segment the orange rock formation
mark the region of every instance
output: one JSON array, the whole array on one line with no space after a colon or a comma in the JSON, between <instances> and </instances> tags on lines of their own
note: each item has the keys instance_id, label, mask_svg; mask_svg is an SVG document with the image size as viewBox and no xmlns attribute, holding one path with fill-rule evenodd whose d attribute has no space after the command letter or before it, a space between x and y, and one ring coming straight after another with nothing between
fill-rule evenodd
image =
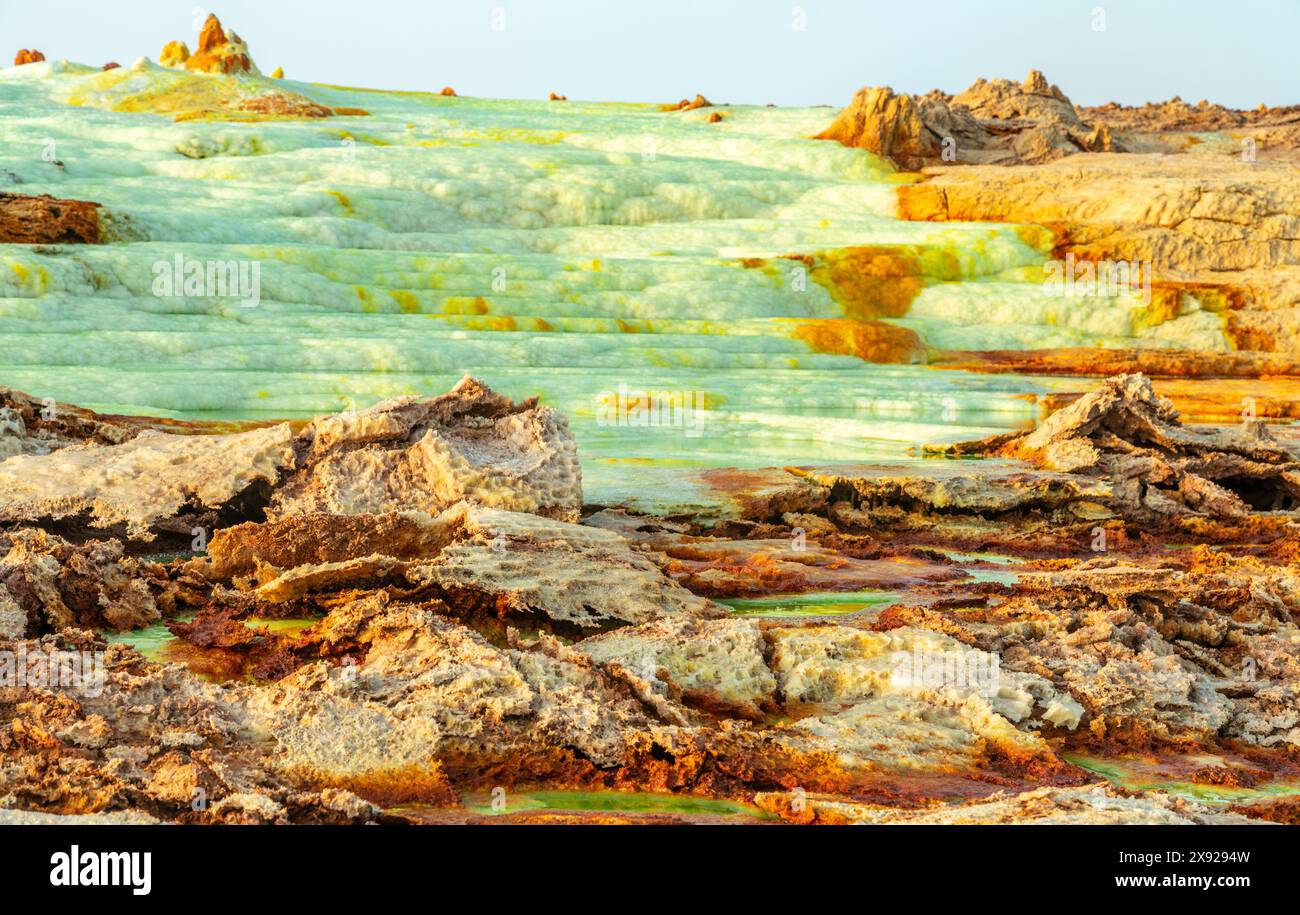
<instances>
[{"instance_id":1,"label":"orange rock formation","mask_svg":"<svg viewBox=\"0 0 1300 915\"><path fill-rule=\"evenodd\" d=\"M225 31L216 15L209 15L201 30L197 49L192 55L187 45L180 41L167 42L160 54L160 62L165 66L184 66L188 69L197 72L234 74L258 72L242 39L234 31Z\"/></svg>"}]
</instances>

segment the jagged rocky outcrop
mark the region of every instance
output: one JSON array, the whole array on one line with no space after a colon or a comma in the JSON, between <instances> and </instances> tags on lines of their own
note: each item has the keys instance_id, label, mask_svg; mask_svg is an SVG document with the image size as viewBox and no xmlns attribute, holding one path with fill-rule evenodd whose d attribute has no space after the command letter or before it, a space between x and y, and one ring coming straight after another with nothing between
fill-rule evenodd
<instances>
[{"instance_id":1,"label":"jagged rocky outcrop","mask_svg":"<svg viewBox=\"0 0 1300 915\"><path fill-rule=\"evenodd\" d=\"M264 514L277 518L317 511L339 514L382 513L400 509L436 512L462 501L574 520L581 505L581 480L575 444L563 418L532 400L517 404L468 378L450 392L432 399L399 398L362 411L317 419L295 435L287 423L225 435L182 435L149 428L119 443L66 445L46 454L33 447L24 422L0 425L0 454L14 454L0 463L0 526L28 523L81 525L148 542L162 532L192 538L195 526L209 530Z\"/></svg>"},{"instance_id":2,"label":"jagged rocky outcrop","mask_svg":"<svg viewBox=\"0 0 1300 915\"><path fill-rule=\"evenodd\" d=\"M689 656L722 660L741 652L765 694L773 683L752 627L730 621L597 640L571 647L548 635L499 647L450 617L446 604L399 602L376 593L338 606L310 636L326 660L305 664L274 683L219 685L200 679L182 665L150 666L129 648L108 647L100 680L92 684L6 687L0 707L0 763L7 788L3 805L67 815L129 809L160 818L205 822L351 822L377 819L382 806L411 802L451 804L454 789L545 781L610 787L645 785L731 794L748 784L830 790L884 785L895 775L949 779L954 763L1006 767L1012 758L1037 760L1045 772L1068 773L1038 738L1017 730L993 711L956 699L938 711L919 698L886 697L787 725L712 727L708 715L680 704L671 692L656 690L638 671L637 660L649 646L661 668L676 671L683 698L714 688L704 671L690 674ZM22 643L23 652L97 648L87 632L68 628L56 639ZM728 627L737 638L719 638Z\"/></svg>"},{"instance_id":3,"label":"jagged rocky outcrop","mask_svg":"<svg viewBox=\"0 0 1300 915\"><path fill-rule=\"evenodd\" d=\"M1300 456L1276 440L1262 421L1244 423L1240 427L1203 431L1183 426L1171 402L1158 396L1146 376L1124 375L1104 381L1098 389L1048 417L1033 432L998 435L980 442L949 446L946 451L959 454L994 454L1026 460L1047 470L1107 479L1111 492L1104 502L1128 519L1141 522L1168 520L1192 514L1224 519L1240 518L1252 512L1293 512L1300 508Z\"/></svg>"},{"instance_id":4,"label":"jagged rocky outcrop","mask_svg":"<svg viewBox=\"0 0 1300 915\"><path fill-rule=\"evenodd\" d=\"M581 507L581 474L576 445L564 418L551 409L537 405L536 397L517 403L468 377L446 394L427 400L411 397L392 399L362 412L340 414L315 421L295 439L296 470L276 492L268 512L274 518L314 511L347 514L410 510L437 511L463 499L491 507L574 521Z\"/></svg>"},{"instance_id":5,"label":"jagged rocky outcrop","mask_svg":"<svg viewBox=\"0 0 1300 915\"><path fill-rule=\"evenodd\" d=\"M1257 128L1273 128L1293 131L1300 126L1300 106L1259 107L1252 110L1231 109L1204 99L1193 105L1176 96L1170 100L1137 106L1123 106L1115 102L1078 109L1085 121L1104 123L1113 130L1127 133L1155 135L1181 131L1200 133Z\"/></svg>"},{"instance_id":6,"label":"jagged rocky outcrop","mask_svg":"<svg viewBox=\"0 0 1300 915\"><path fill-rule=\"evenodd\" d=\"M1300 609L1300 579L1287 563L1199 548L1186 557L1172 558L1163 550L1151 559L1103 555L1054 570L1021 575L1014 586L997 594L972 585L956 586L940 599L907 601L881 613L880 626L923 627L945 632L967 645L998 654L1004 670L1027 672L1049 679L1059 693L1071 695L1081 706L1080 732L1105 745L1144 747L1179 741L1208 744L1224 739L1262 747L1297 746L1300 716L1295 704L1294 677L1298 673L1295 618ZM1278 558L1294 555L1294 541L1283 541L1277 549Z\"/></svg>"},{"instance_id":7,"label":"jagged rocky outcrop","mask_svg":"<svg viewBox=\"0 0 1300 915\"><path fill-rule=\"evenodd\" d=\"M515 404L468 379L440 398L394 400L367 411L224 436L172 434L145 420L102 416L4 391L14 462L61 457L92 473L90 455L128 462L166 439L216 440L237 456L261 435L281 463L265 478L256 520L220 514L206 554L154 563L132 558L117 541L74 542L30 525L0 532L0 653L21 657L69 649L102 659L91 683L0 679L0 818L39 814L208 823L364 823L404 818L397 804L427 804L455 817L461 792L534 785L674 791L750 800L794 822L1245 822L1180 800L1102 789L1061 755L1070 748L1164 752L1170 747L1247 747L1251 780L1290 770L1280 754L1300 743L1295 625L1300 579L1277 565L1296 554L1292 537L1252 546L1252 555L1210 551L1046 559L1000 582L972 580L936 549L875 539L880 530L928 517L930 543L949 543L1008 524L1029 544L1049 542L1060 517L1123 516L1113 498L1130 460L1186 476L1257 465L1288 470L1293 458L1264 431L1206 433L1186 428L1143 378L1117 378L1058 412L1035 431L986 445L1010 456L989 462L937 462L948 474L868 467L756 473L742 516L717 520L715 529L606 509L577 524L556 510L560 493L580 504L580 481L566 477L567 429L533 403ZM770 591L893 587L900 600L842 618L739 618L691 590L735 592L750 573ZM78 627L127 628L163 619L178 638L166 666ZM155 515L135 510L105 482L103 508L149 532L189 519L202 495ZM246 460L201 473L226 491ZM309 624L272 632L253 616L306 617ZM411 460L419 442L444 459ZM501 499L534 507L534 512L493 507Z\"/></svg>"},{"instance_id":8,"label":"jagged rocky outcrop","mask_svg":"<svg viewBox=\"0 0 1300 915\"><path fill-rule=\"evenodd\" d=\"M191 54L187 45L181 41L173 41L164 46L159 59L164 66L182 66L195 72L229 74L259 74L250 56L246 45L242 39L232 31L224 29L216 15L210 14L206 19L201 29L196 50Z\"/></svg>"},{"instance_id":9,"label":"jagged rocky outcrop","mask_svg":"<svg viewBox=\"0 0 1300 915\"><path fill-rule=\"evenodd\" d=\"M6 193L0 193L0 243L27 244L69 244L73 243L96 244L102 240L98 211L101 205L94 202L56 198L50 195L37 196Z\"/></svg>"},{"instance_id":10,"label":"jagged rocky outcrop","mask_svg":"<svg viewBox=\"0 0 1300 915\"><path fill-rule=\"evenodd\" d=\"M14 66L20 66L31 63L43 62L46 58L41 51L33 49L20 49L16 54L14 60Z\"/></svg>"},{"instance_id":11,"label":"jagged rocky outcrop","mask_svg":"<svg viewBox=\"0 0 1300 915\"><path fill-rule=\"evenodd\" d=\"M0 524L81 524L99 531L120 531L128 538L148 541L163 533L193 537L194 528L212 525L223 512L237 518L263 501L272 484L293 466L292 434L286 424L243 433L212 436L176 435L149 429L118 445L69 445L47 454L20 454L0 462Z\"/></svg>"},{"instance_id":12,"label":"jagged rocky outcrop","mask_svg":"<svg viewBox=\"0 0 1300 915\"><path fill-rule=\"evenodd\" d=\"M864 88L818 138L866 149L912 171L943 163L1008 164L1045 162L1081 151L1112 151L1117 147L1105 125L1093 128L1085 124L1068 98L1038 71L1032 71L1023 83L981 79L956 97L935 91L925 96L899 95L888 87Z\"/></svg>"}]
</instances>

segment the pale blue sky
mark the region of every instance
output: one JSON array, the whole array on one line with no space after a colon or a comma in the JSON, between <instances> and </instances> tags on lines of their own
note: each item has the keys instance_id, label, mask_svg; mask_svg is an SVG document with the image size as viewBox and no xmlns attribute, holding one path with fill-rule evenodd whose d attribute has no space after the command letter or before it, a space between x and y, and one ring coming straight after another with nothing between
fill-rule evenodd
<instances>
[{"instance_id":1,"label":"pale blue sky","mask_svg":"<svg viewBox=\"0 0 1300 915\"><path fill-rule=\"evenodd\" d=\"M928 0L909 3L896 0L355 0L225 0L212 4L178 0L0 0L0 50L7 64L18 47L37 47L49 57L99 64L112 59L126 65L143 54L155 59L166 40L181 37L194 47L194 20L211 9L244 38L264 72L282 65L291 78L371 87L434 90L449 84L465 95L539 99L553 89L575 98L667 102L701 92L716 102L843 105L860 85L888 84L899 91L960 90L979 76L1021 78L1032 67L1041 69L1078 104L1163 100L1177 94L1192 103L1204 97L1237 107L1300 103L1300 2L1293 0ZM1105 10L1105 30L1094 30L1096 9ZM504 30L493 29L496 9L505 10ZM795 30L798 9L803 9L805 30Z\"/></svg>"}]
</instances>

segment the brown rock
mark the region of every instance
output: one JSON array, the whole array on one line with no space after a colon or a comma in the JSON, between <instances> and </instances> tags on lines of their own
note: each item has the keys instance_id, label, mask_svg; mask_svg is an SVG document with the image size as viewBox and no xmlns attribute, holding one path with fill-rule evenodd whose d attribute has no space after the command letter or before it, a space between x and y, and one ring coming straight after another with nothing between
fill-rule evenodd
<instances>
[{"instance_id":1,"label":"brown rock","mask_svg":"<svg viewBox=\"0 0 1300 915\"><path fill-rule=\"evenodd\" d=\"M447 97L457 97L457 94L453 88L448 86L441 89L440 95Z\"/></svg>"},{"instance_id":2,"label":"brown rock","mask_svg":"<svg viewBox=\"0 0 1300 915\"><path fill-rule=\"evenodd\" d=\"M120 64L116 62L108 62L101 68L103 71L107 71L120 68Z\"/></svg>"},{"instance_id":3,"label":"brown rock","mask_svg":"<svg viewBox=\"0 0 1300 915\"><path fill-rule=\"evenodd\" d=\"M836 141L844 145L865 149L879 156L892 160L902 168L915 169L940 161L946 124L941 116L949 110L940 103L896 94L887 86L860 90L827 130L815 138ZM930 116L931 123L927 123L926 114Z\"/></svg>"},{"instance_id":4,"label":"brown rock","mask_svg":"<svg viewBox=\"0 0 1300 915\"><path fill-rule=\"evenodd\" d=\"M1084 150L1118 148L1108 134L1100 135L1083 123L1070 100L1038 71L1032 71L1023 83L1001 80L979 80L960 95L950 97L937 90L925 96L899 96L887 87L861 90L830 127L817 137L864 149L891 160L905 169L964 163L1005 164L1048 161Z\"/></svg>"},{"instance_id":5,"label":"brown rock","mask_svg":"<svg viewBox=\"0 0 1300 915\"><path fill-rule=\"evenodd\" d=\"M48 195L35 196L0 193L0 243L36 244L98 243L101 239L97 210L101 205L93 202L61 199Z\"/></svg>"},{"instance_id":6,"label":"brown rock","mask_svg":"<svg viewBox=\"0 0 1300 915\"><path fill-rule=\"evenodd\" d=\"M43 53L38 50L32 49L22 49L17 52L14 62L14 66L20 66L30 63L41 62L45 60Z\"/></svg>"},{"instance_id":7,"label":"brown rock","mask_svg":"<svg viewBox=\"0 0 1300 915\"><path fill-rule=\"evenodd\" d=\"M150 581L162 586L163 571L152 564L124 556L121 544L116 541L92 541L78 546L40 530L22 529L0 534L0 638L20 638L27 634L56 632L69 626L132 629L157 621L160 615Z\"/></svg>"},{"instance_id":8,"label":"brown rock","mask_svg":"<svg viewBox=\"0 0 1300 915\"><path fill-rule=\"evenodd\" d=\"M678 104L661 106L661 111L686 111L713 106L708 99L698 94L694 99L683 99Z\"/></svg>"}]
</instances>

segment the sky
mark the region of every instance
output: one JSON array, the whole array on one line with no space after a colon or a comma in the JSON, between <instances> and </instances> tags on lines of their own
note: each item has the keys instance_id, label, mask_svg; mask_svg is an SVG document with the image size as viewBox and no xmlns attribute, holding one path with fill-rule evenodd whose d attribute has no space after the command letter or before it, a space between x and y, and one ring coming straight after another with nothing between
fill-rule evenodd
<instances>
[{"instance_id":1,"label":"sky","mask_svg":"<svg viewBox=\"0 0 1300 915\"><path fill-rule=\"evenodd\" d=\"M0 0L0 65L21 47L39 48L47 57L97 65L112 60L127 66L141 55L156 60L165 41L182 38L194 49L198 27L209 11L243 37L264 73L282 66L291 79L369 87L436 91L449 84L462 95L542 99L552 90L576 99L661 102L702 94L717 103L842 106L863 85L890 85L898 92L959 91L981 76L1022 79L1031 68L1040 69L1079 105L1159 101L1177 95L1192 103L1204 98L1236 108L1300 103L1300 0L924 0L549 0L225 0L207 5L182 0Z\"/></svg>"}]
</instances>

